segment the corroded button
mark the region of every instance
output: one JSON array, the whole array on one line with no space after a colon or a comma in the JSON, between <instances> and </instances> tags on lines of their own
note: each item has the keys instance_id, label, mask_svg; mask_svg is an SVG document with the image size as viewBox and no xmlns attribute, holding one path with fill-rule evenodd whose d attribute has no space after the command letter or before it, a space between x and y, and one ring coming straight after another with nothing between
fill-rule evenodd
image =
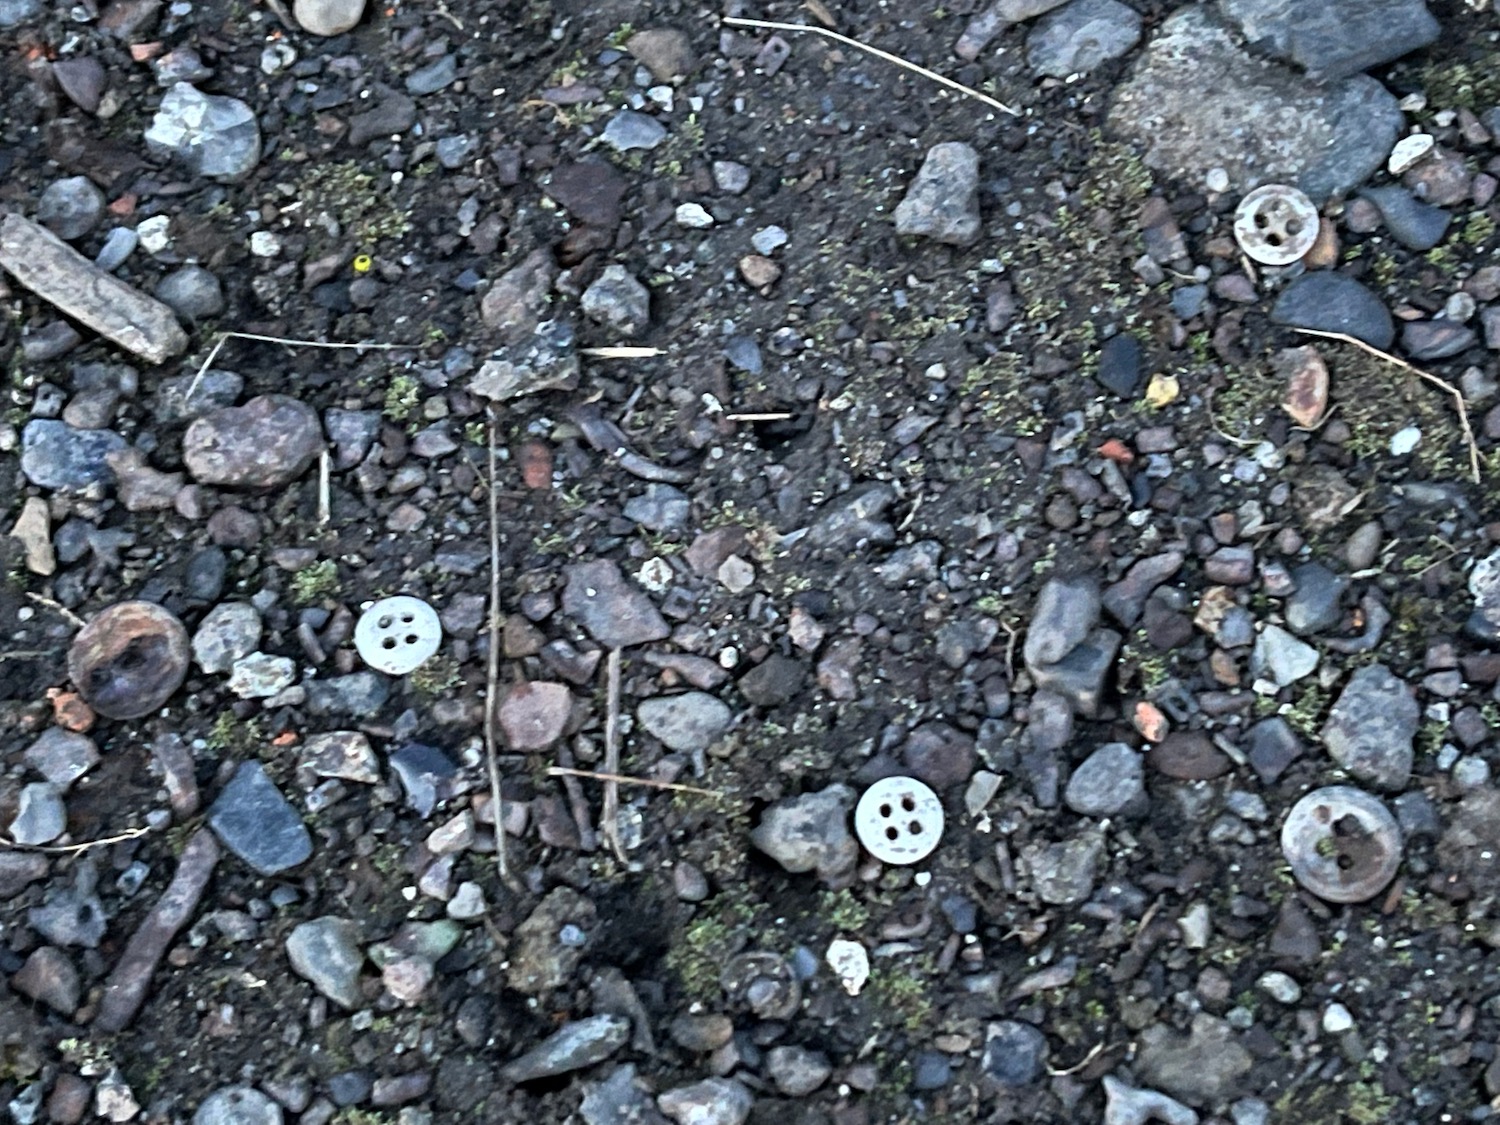
<instances>
[{"instance_id":1,"label":"corroded button","mask_svg":"<svg viewBox=\"0 0 1500 1125\"><path fill-rule=\"evenodd\" d=\"M1381 892L1394 876L1402 859L1403 839L1397 822L1384 805L1370 794L1349 786L1332 786L1311 791L1295 804L1288 815L1281 832L1281 847L1298 882L1324 900L1341 904L1367 901Z\"/></svg>"},{"instance_id":2,"label":"corroded button","mask_svg":"<svg viewBox=\"0 0 1500 1125\"><path fill-rule=\"evenodd\" d=\"M137 719L158 710L185 681L190 651L188 633L175 615L158 605L143 601L127 601L110 606L91 620L77 635L68 653L68 673L86 702L97 712L111 719Z\"/></svg>"}]
</instances>

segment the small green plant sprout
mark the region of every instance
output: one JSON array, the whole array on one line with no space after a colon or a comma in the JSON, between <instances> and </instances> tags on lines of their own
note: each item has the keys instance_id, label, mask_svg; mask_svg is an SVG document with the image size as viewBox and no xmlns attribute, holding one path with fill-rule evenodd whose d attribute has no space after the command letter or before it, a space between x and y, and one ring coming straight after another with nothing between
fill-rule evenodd
<instances>
[{"instance_id":1,"label":"small green plant sprout","mask_svg":"<svg viewBox=\"0 0 1500 1125\"><path fill-rule=\"evenodd\" d=\"M335 593L339 587L337 566L333 559L319 560L297 572L292 579L292 590L295 601L300 605L311 605Z\"/></svg>"}]
</instances>

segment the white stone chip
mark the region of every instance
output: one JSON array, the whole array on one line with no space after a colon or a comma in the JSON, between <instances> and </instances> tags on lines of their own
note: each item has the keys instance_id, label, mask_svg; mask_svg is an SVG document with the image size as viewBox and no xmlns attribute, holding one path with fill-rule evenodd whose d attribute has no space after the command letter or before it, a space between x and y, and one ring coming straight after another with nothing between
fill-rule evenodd
<instances>
[{"instance_id":1,"label":"white stone chip","mask_svg":"<svg viewBox=\"0 0 1500 1125\"><path fill-rule=\"evenodd\" d=\"M865 791L856 808L854 818L856 831L866 850L882 862L900 865L916 863L931 853L938 844L944 830L944 810L934 791L921 781L909 777L897 776L880 780Z\"/></svg>"},{"instance_id":2,"label":"white stone chip","mask_svg":"<svg viewBox=\"0 0 1500 1125\"><path fill-rule=\"evenodd\" d=\"M1433 151L1436 143L1432 135L1424 133L1416 133L1404 137L1397 141L1392 150L1388 159L1388 171L1393 175L1400 175L1422 161Z\"/></svg>"},{"instance_id":3,"label":"white stone chip","mask_svg":"<svg viewBox=\"0 0 1500 1125\"><path fill-rule=\"evenodd\" d=\"M857 996L870 976L870 966L867 951L860 943L845 939L837 939L831 942L826 953L827 962L839 979L842 986L849 995Z\"/></svg>"},{"instance_id":4,"label":"white stone chip","mask_svg":"<svg viewBox=\"0 0 1500 1125\"><path fill-rule=\"evenodd\" d=\"M355 644L360 656L370 667L390 675L404 675L414 670L436 653L441 643L442 629L438 614L429 604L415 597L401 595L376 601L361 616L355 627Z\"/></svg>"}]
</instances>

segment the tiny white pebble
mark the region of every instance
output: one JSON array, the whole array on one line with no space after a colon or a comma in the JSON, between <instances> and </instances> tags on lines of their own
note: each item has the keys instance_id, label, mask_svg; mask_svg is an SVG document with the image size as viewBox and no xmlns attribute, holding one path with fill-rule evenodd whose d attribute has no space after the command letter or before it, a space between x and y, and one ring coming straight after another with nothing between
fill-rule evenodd
<instances>
[{"instance_id":1,"label":"tiny white pebble","mask_svg":"<svg viewBox=\"0 0 1500 1125\"><path fill-rule=\"evenodd\" d=\"M1326 1033L1336 1035L1351 1030L1354 1026L1354 1020L1347 1008L1338 1003L1330 1003L1325 1010L1322 1021L1323 1029Z\"/></svg>"},{"instance_id":2,"label":"tiny white pebble","mask_svg":"<svg viewBox=\"0 0 1500 1125\"><path fill-rule=\"evenodd\" d=\"M706 229L714 226L714 219L701 204L691 202L680 204L675 210L675 221L679 226L690 229Z\"/></svg>"}]
</instances>

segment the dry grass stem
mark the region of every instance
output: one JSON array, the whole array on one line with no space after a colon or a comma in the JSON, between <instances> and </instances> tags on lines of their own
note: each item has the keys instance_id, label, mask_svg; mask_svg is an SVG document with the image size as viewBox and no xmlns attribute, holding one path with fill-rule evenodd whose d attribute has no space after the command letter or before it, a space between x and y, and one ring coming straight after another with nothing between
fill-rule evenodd
<instances>
[{"instance_id":1,"label":"dry grass stem","mask_svg":"<svg viewBox=\"0 0 1500 1125\"><path fill-rule=\"evenodd\" d=\"M50 655L50 651L44 650L13 650L9 651L0 652L0 662L16 659L30 659L42 657Z\"/></svg>"},{"instance_id":2,"label":"dry grass stem","mask_svg":"<svg viewBox=\"0 0 1500 1125\"><path fill-rule=\"evenodd\" d=\"M76 627L82 628L87 624L83 619L64 606L53 599L41 594L29 591L25 593L29 599L55 612Z\"/></svg>"},{"instance_id":3,"label":"dry grass stem","mask_svg":"<svg viewBox=\"0 0 1500 1125\"><path fill-rule=\"evenodd\" d=\"M605 773L618 776L620 753L619 725L621 685L621 650L616 646L610 650L607 665L607 689L605 737ZM618 781L611 778L604 781L602 815L602 833L618 860L623 864L627 859L619 834L618 811Z\"/></svg>"},{"instance_id":4,"label":"dry grass stem","mask_svg":"<svg viewBox=\"0 0 1500 1125\"><path fill-rule=\"evenodd\" d=\"M489 528L490 542L488 640L484 730L484 741L494 814L497 870L502 883L514 890L515 884L509 871L503 800L497 748L497 719L499 680L499 656L501 645L501 627L499 607L500 575L497 482L496 414L492 405L487 407Z\"/></svg>"},{"instance_id":5,"label":"dry grass stem","mask_svg":"<svg viewBox=\"0 0 1500 1125\"><path fill-rule=\"evenodd\" d=\"M573 777L687 793L719 799L725 795L721 792L672 782L666 782L653 779L632 777L620 774L585 770L569 767L554 766L548 768L546 772L548 776Z\"/></svg>"},{"instance_id":6,"label":"dry grass stem","mask_svg":"<svg viewBox=\"0 0 1500 1125\"><path fill-rule=\"evenodd\" d=\"M146 827L137 827L109 837L77 844L48 846L38 845L22 845L0 835L0 848L11 850L64 855L79 854L95 848L139 838L149 833L150 829Z\"/></svg>"},{"instance_id":7,"label":"dry grass stem","mask_svg":"<svg viewBox=\"0 0 1500 1125\"><path fill-rule=\"evenodd\" d=\"M725 420L732 422L763 422L784 421L793 419L795 415L789 412L767 412L763 413L733 413L725 415Z\"/></svg>"},{"instance_id":8,"label":"dry grass stem","mask_svg":"<svg viewBox=\"0 0 1500 1125\"><path fill-rule=\"evenodd\" d=\"M203 376L227 341L234 338L281 344L287 346L332 349L389 350L413 346L393 343L351 343L318 341L230 331L223 333L199 367L184 397L184 403L190 401Z\"/></svg>"},{"instance_id":9,"label":"dry grass stem","mask_svg":"<svg viewBox=\"0 0 1500 1125\"><path fill-rule=\"evenodd\" d=\"M1468 448L1471 476L1475 483L1481 482L1482 476L1480 457L1476 440L1471 426L1465 401L1461 392L1456 386L1392 354L1386 352L1348 334L1305 328L1297 328L1298 333L1331 339L1352 345L1394 365L1441 389L1452 397L1460 425Z\"/></svg>"},{"instance_id":10,"label":"dry grass stem","mask_svg":"<svg viewBox=\"0 0 1500 1125\"><path fill-rule=\"evenodd\" d=\"M1019 117L1020 113L994 98L895 55L826 28L807 25L760 20L738 17L721 17L724 25L798 33L805 32L817 34L870 54L986 104L1006 114Z\"/></svg>"},{"instance_id":11,"label":"dry grass stem","mask_svg":"<svg viewBox=\"0 0 1500 1125\"><path fill-rule=\"evenodd\" d=\"M1058 1069L1048 1068L1048 1075L1054 1077L1068 1077L1081 1071L1102 1054L1105 1048L1103 1043L1095 1043L1079 1062L1065 1069Z\"/></svg>"},{"instance_id":12,"label":"dry grass stem","mask_svg":"<svg viewBox=\"0 0 1500 1125\"><path fill-rule=\"evenodd\" d=\"M664 350L659 348L642 346L601 346L580 349L581 354L590 358L611 359L647 358L665 354Z\"/></svg>"},{"instance_id":13,"label":"dry grass stem","mask_svg":"<svg viewBox=\"0 0 1500 1125\"><path fill-rule=\"evenodd\" d=\"M331 459L326 448L319 454L319 476L318 521L320 525L326 525L331 522Z\"/></svg>"}]
</instances>

